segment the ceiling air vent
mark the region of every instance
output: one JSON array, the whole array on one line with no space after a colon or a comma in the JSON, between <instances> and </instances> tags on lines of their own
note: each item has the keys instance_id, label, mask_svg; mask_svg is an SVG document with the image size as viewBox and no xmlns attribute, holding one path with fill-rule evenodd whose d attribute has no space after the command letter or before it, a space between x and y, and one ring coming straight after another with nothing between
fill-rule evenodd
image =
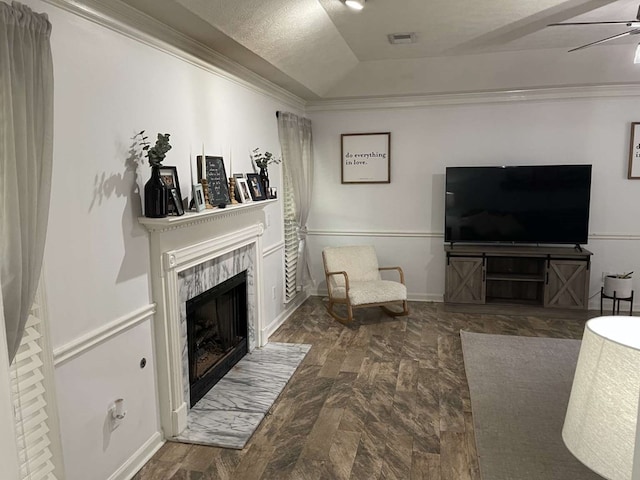
<instances>
[{"instance_id":1,"label":"ceiling air vent","mask_svg":"<svg viewBox=\"0 0 640 480\"><path fill-rule=\"evenodd\" d=\"M416 34L413 32L409 33L396 33L387 35L388 39L391 44L410 44L416 42Z\"/></svg>"}]
</instances>

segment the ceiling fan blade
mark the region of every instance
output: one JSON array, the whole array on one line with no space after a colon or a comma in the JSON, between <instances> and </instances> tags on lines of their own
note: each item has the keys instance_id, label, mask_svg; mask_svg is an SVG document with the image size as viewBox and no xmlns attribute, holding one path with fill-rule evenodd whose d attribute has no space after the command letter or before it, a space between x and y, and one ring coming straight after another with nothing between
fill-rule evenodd
<instances>
[{"instance_id":1,"label":"ceiling fan blade","mask_svg":"<svg viewBox=\"0 0 640 480\"><path fill-rule=\"evenodd\" d=\"M592 25L624 25L635 28L640 27L640 21L634 20L628 21L613 21L591 22L572 22L556 23L548 24L548 26L569 26Z\"/></svg>"},{"instance_id":2,"label":"ceiling fan blade","mask_svg":"<svg viewBox=\"0 0 640 480\"><path fill-rule=\"evenodd\" d=\"M630 35L640 33L640 29L635 29L619 34L596 41L570 50L567 52L572 52L593 46L599 44Z\"/></svg>"}]
</instances>

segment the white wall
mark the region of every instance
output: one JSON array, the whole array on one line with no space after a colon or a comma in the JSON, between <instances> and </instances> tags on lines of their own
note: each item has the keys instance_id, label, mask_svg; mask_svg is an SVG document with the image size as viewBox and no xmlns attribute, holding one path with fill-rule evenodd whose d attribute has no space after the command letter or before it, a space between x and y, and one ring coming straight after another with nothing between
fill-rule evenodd
<instances>
[{"instance_id":1,"label":"white wall","mask_svg":"<svg viewBox=\"0 0 640 480\"><path fill-rule=\"evenodd\" d=\"M158 429L152 346L152 317L120 331L116 328L153 302L150 291L148 236L136 221L141 212L134 170L128 161L132 135L138 131L171 133L172 148L164 164L177 165L184 196L189 190L189 163L205 142L207 153L227 155L232 148L235 171L250 171L248 152L256 147L279 153L275 110L297 111L295 107L108 29L37 0L24 1L35 10L47 12L53 24L52 43L55 73L55 104L54 173L45 272L54 352L77 352L68 359L58 361L56 372L64 456L68 480L126 476L123 465L133 466L153 449ZM412 298L441 299L444 281L444 259L442 243L444 169L446 165L552 163L594 163L591 233L602 235L587 246L595 252L592 291L599 283L600 271L640 270L637 244L640 231L637 223L640 195L637 182L625 180L629 123L640 106L638 98L625 98L383 110L312 113L316 163L316 180L310 226L317 233L310 238L315 278L321 283L320 250L323 245L372 241L379 249L382 262L404 265ZM340 132L392 131L392 183L388 185L340 185ZM266 250L264 295L267 322L282 316L282 216L280 202L266 208L270 223L262 242ZM108 404L123 395L131 409L123 424L106 440L104 424ZM271 183L282 191L280 166L271 169ZM144 355L151 363L143 370L137 364ZM141 170L143 184L150 172L146 165ZM632 240L616 240L614 235L632 235Z\"/></svg>"},{"instance_id":2,"label":"white wall","mask_svg":"<svg viewBox=\"0 0 640 480\"><path fill-rule=\"evenodd\" d=\"M47 13L53 25L52 41L55 75L55 124L53 185L44 274L47 287L59 402L63 452L68 480L87 479L125 478L131 469L160 444L152 342L152 318L135 320L137 313L152 303L149 273L149 248L147 231L136 222L142 213L137 185L147 181L151 169L144 163L139 181L130 158L131 136L144 128L153 140L157 133L170 133L173 147L163 164L177 166L183 197L190 193L190 160L200 153L204 142L207 154L233 155L234 172L252 172L249 153L255 146L276 153L280 152L275 111L297 111L293 106L181 57L171 55L38 0L25 1L33 10ZM263 246L271 251L266 273L269 278L264 294L267 323L285 310L281 295L272 300L271 287L282 290L282 208L280 202L265 208L270 224L264 233ZM123 396L130 409L120 428L107 439L103 429L109 403ZM270 167L271 186L281 187L281 166ZM150 362L144 370L137 365L143 356Z\"/></svg>"},{"instance_id":3,"label":"white wall","mask_svg":"<svg viewBox=\"0 0 640 480\"><path fill-rule=\"evenodd\" d=\"M444 290L444 175L446 166L550 164L585 163L593 164L589 249L594 252L591 279L591 294L599 292L602 272L640 271L640 225L637 220L640 213L640 181L626 179L627 174L630 122L639 120L640 98L601 98L386 109L312 112L316 169L313 203L309 221L314 276L321 292L325 289L320 251L324 246L365 242L376 244L382 264L401 265L405 270L410 298L441 301ZM340 180L340 133L391 132L391 184L341 185ZM636 275L633 287L640 292L640 275Z\"/></svg>"}]
</instances>

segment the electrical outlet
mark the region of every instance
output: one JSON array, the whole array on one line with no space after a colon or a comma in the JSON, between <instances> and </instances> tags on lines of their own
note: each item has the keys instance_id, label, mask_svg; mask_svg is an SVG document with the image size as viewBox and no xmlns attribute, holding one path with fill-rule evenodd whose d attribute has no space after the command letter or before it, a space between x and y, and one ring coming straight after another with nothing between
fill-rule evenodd
<instances>
[{"instance_id":1,"label":"electrical outlet","mask_svg":"<svg viewBox=\"0 0 640 480\"><path fill-rule=\"evenodd\" d=\"M274 286L272 286L272 299L275 300L276 298L276 287Z\"/></svg>"}]
</instances>

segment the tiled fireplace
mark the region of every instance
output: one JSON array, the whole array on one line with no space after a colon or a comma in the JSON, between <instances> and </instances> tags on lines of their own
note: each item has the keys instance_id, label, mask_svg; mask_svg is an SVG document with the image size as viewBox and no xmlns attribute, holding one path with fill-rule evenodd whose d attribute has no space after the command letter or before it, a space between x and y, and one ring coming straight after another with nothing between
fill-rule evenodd
<instances>
[{"instance_id":1,"label":"tiled fireplace","mask_svg":"<svg viewBox=\"0 0 640 480\"><path fill-rule=\"evenodd\" d=\"M189 392L185 392L185 398L189 398L191 408L248 352L247 317L247 296L246 269L185 301L186 311L188 382Z\"/></svg>"},{"instance_id":2,"label":"tiled fireplace","mask_svg":"<svg viewBox=\"0 0 640 480\"><path fill-rule=\"evenodd\" d=\"M239 275L243 275L246 282L246 344L249 351L266 343L261 295L262 261L262 239L264 220L263 208L267 201L246 204L196 213L188 213L181 217L169 217L162 219L141 218L140 222L150 231L151 265L153 298L156 304L156 313L154 325L161 425L166 437L176 437L187 427L187 414L191 406L190 395L187 314L187 303L207 291Z\"/></svg>"}]
</instances>

